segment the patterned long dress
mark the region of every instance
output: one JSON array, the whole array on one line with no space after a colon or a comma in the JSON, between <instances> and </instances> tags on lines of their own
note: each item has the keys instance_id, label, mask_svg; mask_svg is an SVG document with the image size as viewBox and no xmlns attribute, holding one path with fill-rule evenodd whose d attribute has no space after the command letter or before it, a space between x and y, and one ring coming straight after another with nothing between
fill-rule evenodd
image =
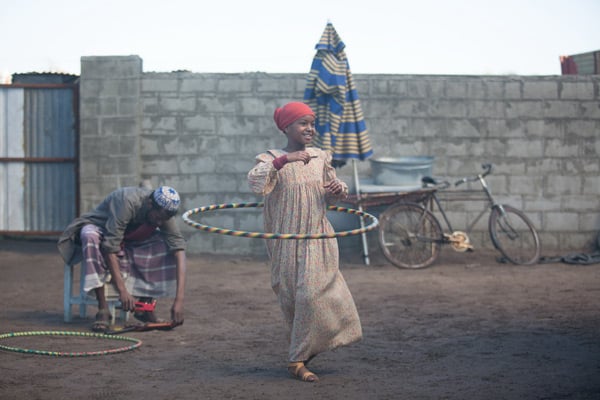
<instances>
[{"instance_id":1,"label":"patterned long dress","mask_svg":"<svg viewBox=\"0 0 600 400\"><path fill-rule=\"evenodd\" d=\"M278 298L289 333L289 362L304 361L319 353L358 341L363 337L359 318L353 298L339 269L339 254L337 240L333 239L283 240L266 239L266 244L271 263L271 285ZM340 196L327 196L323 185L336 177L335 170L331 165L331 153L315 148L307 148L312 157L308 164L297 162L288 163L278 171L272 165L273 158L286 154L283 150L271 150L256 157L256 165L248 174L248 181L252 191L265 196L264 221L265 232L314 234L334 231L326 216L326 207L347 195L347 186Z\"/></svg>"}]
</instances>

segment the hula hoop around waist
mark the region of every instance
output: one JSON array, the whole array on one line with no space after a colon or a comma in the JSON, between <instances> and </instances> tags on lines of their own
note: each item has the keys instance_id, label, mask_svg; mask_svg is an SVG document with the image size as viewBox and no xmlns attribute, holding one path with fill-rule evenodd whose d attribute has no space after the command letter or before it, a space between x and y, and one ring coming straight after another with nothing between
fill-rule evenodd
<instances>
[{"instance_id":1,"label":"hula hoop around waist","mask_svg":"<svg viewBox=\"0 0 600 400\"><path fill-rule=\"evenodd\" d=\"M210 205L189 210L182 215L184 222L197 229L208 232L239 237L270 239L318 239L342 237L360 234L371 231L378 227L378 219L374 216L366 212L349 208L334 206L328 206L327 210L351 214L370 219L370 224L361 228L331 233L305 234L277 233L254 232L238 230L233 230L206 225L192 220L189 216L213 210L240 208L259 208L265 205L261 202L255 202L253 203L231 203Z\"/></svg>"}]
</instances>

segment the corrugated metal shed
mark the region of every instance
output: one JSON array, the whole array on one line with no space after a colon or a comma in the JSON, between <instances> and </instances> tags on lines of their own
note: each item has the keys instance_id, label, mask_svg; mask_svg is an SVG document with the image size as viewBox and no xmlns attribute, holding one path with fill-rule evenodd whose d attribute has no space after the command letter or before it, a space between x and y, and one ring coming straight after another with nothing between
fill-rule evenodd
<instances>
[{"instance_id":1,"label":"corrugated metal shed","mask_svg":"<svg viewBox=\"0 0 600 400\"><path fill-rule=\"evenodd\" d=\"M580 75L589 75L600 74L600 51L595 51L593 52L583 53L560 57L562 70L563 75L575 74Z\"/></svg>"},{"instance_id":2,"label":"corrugated metal shed","mask_svg":"<svg viewBox=\"0 0 600 400\"><path fill-rule=\"evenodd\" d=\"M53 84L32 85L24 84L0 86L0 234L53 235L60 233L64 228L77 214L78 194L78 91L77 85Z\"/></svg>"}]
</instances>

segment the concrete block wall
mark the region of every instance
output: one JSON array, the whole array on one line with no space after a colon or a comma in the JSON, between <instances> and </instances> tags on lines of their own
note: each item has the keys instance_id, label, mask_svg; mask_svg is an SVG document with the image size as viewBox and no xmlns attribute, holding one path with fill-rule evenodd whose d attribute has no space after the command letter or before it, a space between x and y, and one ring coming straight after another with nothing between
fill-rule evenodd
<instances>
[{"instance_id":1,"label":"concrete block wall","mask_svg":"<svg viewBox=\"0 0 600 400\"><path fill-rule=\"evenodd\" d=\"M80 93L80 169L79 173L80 185L80 210L84 212L94 207L111 191L120 186L137 186L140 182L141 165L140 152L140 93L142 73L142 59L137 56L121 56L117 57L82 57L81 62Z\"/></svg>"},{"instance_id":2,"label":"concrete block wall","mask_svg":"<svg viewBox=\"0 0 600 400\"><path fill-rule=\"evenodd\" d=\"M463 176L477 174L483 161L494 164L493 174L487 179L492 191L500 201L524 210L538 228L546 254L592 247L600 227L600 186L599 173L600 125L599 76L420 76L372 75L358 78L359 91L370 131L378 155L435 155L434 174L452 181ZM467 226L456 222L473 220L477 203L448 205L456 214L450 216L456 230ZM475 236L475 245L490 245L484 223L480 234ZM460 213L463 206L472 208L472 212Z\"/></svg>"},{"instance_id":3,"label":"concrete block wall","mask_svg":"<svg viewBox=\"0 0 600 400\"><path fill-rule=\"evenodd\" d=\"M435 156L433 175L451 180L479 172L482 162L494 163L494 173L487 180L497 198L524 210L538 228L546 254L588 248L592 245L600 228L600 76L452 76L354 75L376 157L424 155ZM82 57L81 94L81 206L84 211L114 188L148 179L155 186L169 183L181 192L185 210L210 204L260 201L247 189L246 174L253 164L255 155L267 149L285 146L284 136L276 130L272 118L274 108L290 100L302 100L306 75L253 73L229 74L202 74L180 71L167 73L143 72L139 56L122 57ZM189 242L189 252L247 255L264 254L264 241L211 234L190 227L181 222ZM261 230L260 209L235 209L208 213L193 218L207 225L244 230ZM462 229L461 222L473 218L477 204L449 204L455 229ZM471 238L477 246L490 246L485 224L478 224L479 231ZM352 167L347 165L337 172L343 179L352 183ZM370 162L359 162L360 178L370 176ZM356 237L340 241L342 247L360 248ZM370 233L369 248L377 252L375 236Z\"/></svg>"}]
</instances>

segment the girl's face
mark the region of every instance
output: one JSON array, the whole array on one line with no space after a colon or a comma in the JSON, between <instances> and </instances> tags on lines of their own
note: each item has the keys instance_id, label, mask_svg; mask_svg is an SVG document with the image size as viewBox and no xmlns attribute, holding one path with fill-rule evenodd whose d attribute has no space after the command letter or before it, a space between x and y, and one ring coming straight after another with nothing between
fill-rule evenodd
<instances>
[{"instance_id":1,"label":"girl's face","mask_svg":"<svg viewBox=\"0 0 600 400\"><path fill-rule=\"evenodd\" d=\"M311 115L307 115L302 117L295 121L284 130L288 139L288 142L303 146L305 146L311 142L313 137L315 133L315 118Z\"/></svg>"}]
</instances>

